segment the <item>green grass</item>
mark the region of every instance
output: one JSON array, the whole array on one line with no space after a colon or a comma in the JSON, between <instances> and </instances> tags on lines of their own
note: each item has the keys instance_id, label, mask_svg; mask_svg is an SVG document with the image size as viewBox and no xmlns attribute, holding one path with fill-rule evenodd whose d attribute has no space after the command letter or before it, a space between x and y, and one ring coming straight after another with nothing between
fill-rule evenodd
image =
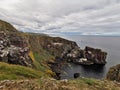
<instances>
[{"instance_id":1,"label":"green grass","mask_svg":"<svg viewBox=\"0 0 120 90\"><path fill-rule=\"evenodd\" d=\"M53 58L53 56L52 56L48 53L45 52L45 51L42 53L33 53L35 59L34 63L33 61L35 67L36 67L37 70L46 71L46 69L50 68L47 66L46 67L47 63L46 65L47 61L51 61L49 60Z\"/></svg>"},{"instance_id":2,"label":"green grass","mask_svg":"<svg viewBox=\"0 0 120 90\"><path fill-rule=\"evenodd\" d=\"M39 46L39 50L40 52L33 51L33 55L35 59L35 61L33 62L37 69L38 70L44 71L49 68L47 67L49 66L45 66L47 65L46 62L51 60L55 57L53 56L48 52L42 49L44 48L40 47Z\"/></svg>"},{"instance_id":3,"label":"green grass","mask_svg":"<svg viewBox=\"0 0 120 90\"><path fill-rule=\"evenodd\" d=\"M11 79L9 80L14 79L22 79L27 78L25 79L29 78L28 79L36 78L40 78L41 76L45 76L42 72L26 67L17 65L13 65L1 62L0 63L0 80Z\"/></svg>"},{"instance_id":4,"label":"green grass","mask_svg":"<svg viewBox=\"0 0 120 90\"><path fill-rule=\"evenodd\" d=\"M44 42L44 39L47 40L45 39L49 37L45 36L31 34L29 34L24 36L26 36L26 38L28 38L31 51L33 52L33 55L35 60L33 62L35 69L39 70L44 72L45 71L49 69L49 67L48 67L46 62L49 61L55 57L53 56L46 50L42 47L42 44L46 42L45 40Z\"/></svg>"},{"instance_id":5,"label":"green grass","mask_svg":"<svg viewBox=\"0 0 120 90\"><path fill-rule=\"evenodd\" d=\"M96 84L96 80L95 79L87 78L82 78L81 80L85 81L83 82L89 85L93 85Z\"/></svg>"},{"instance_id":6,"label":"green grass","mask_svg":"<svg viewBox=\"0 0 120 90\"><path fill-rule=\"evenodd\" d=\"M84 86L85 85L90 85L88 86L96 85L99 81L99 80L91 78L80 78L76 79L70 80L71 83L76 83L80 85L80 84Z\"/></svg>"}]
</instances>

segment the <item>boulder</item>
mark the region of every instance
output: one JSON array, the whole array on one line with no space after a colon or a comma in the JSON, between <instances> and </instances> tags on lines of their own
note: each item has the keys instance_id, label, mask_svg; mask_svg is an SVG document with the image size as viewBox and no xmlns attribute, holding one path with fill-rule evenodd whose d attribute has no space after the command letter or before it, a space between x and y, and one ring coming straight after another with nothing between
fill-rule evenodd
<instances>
[{"instance_id":1,"label":"boulder","mask_svg":"<svg viewBox=\"0 0 120 90\"><path fill-rule=\"evenodd\" d=\"M80 73L74 73L74 78L76 78L80 77Z\"/></svg>"}]
</instances>

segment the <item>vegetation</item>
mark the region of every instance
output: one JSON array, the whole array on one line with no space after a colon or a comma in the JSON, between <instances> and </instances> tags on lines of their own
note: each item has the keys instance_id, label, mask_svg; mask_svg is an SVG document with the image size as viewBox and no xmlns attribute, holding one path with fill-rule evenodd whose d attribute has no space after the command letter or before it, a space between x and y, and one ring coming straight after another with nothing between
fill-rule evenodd
<instances>
[{"instance_id":1,"label":"vegetation","mask_svg":"<svg viewBox=\"0 0 120 90\"><path fill-rule=\"evenodd\" d=\"M0 80L11 79L25 79L29 78L27 79L34 78L40 78L42 76L46 76L41 72L27 67L16 65L11 65L6 63L0 62Z\"/></svg>"},{"instance_id":2,"label":"vegetation","mask_svg":"<svg viewBox=\"0 0 120 90\"><path fill-rule=\"evenodd\" d=\"M10 24L4 21L0 20L0 30L8 32L17 32L17 30Z\"/></svg>"},{"instance_id":3,"label":"vegetation","mask_svg":"<svg viewBox=\"0 0 120 90\"><path fill-rule=\"evenodd\" d=\"M32 60L32 61L36 61L35 60L32 50L31 52L30 50L29 55Z\"/></svg>"},{"instance_id":4,"label":"vegetation","mask_svg":"<svg viewBox=\"0 0 120 90\"><path fill-rule=\"evenodd\" d=\"M9 90L7 89L12 90L120 90L120 86L113 82L105 80L101 80L91 79L80 78L72 80L58 80L60 81L50 78L42 78L38 79L27 80L21 81L22 80L13 81L6 81L3 86L5 90ZM0 83L1 85L1 81ZM12 89L9 89L10 88Z\"/></svg>"}]
</instances>

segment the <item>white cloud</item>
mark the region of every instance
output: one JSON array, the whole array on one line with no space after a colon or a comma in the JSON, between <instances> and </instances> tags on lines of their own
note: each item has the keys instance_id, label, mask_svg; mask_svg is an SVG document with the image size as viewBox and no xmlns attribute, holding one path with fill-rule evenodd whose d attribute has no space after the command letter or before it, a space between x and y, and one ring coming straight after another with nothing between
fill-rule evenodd
<instances>
[{"instance_id":1,"label":"white cloud","mask_svg":"<svg viewBox=\"0 0 120 90\"><path fill-rule=\"evenodd\" d=\"M0 19L2 19L12 23L14 25L20 30L25 31L39 32L50 33L63 33L61 34L68 32L72 33L78 32L78 33L86 35L86 34L90 34L99 35L97 34L108 35L113 34L115 35L119 33L120 33L119 28L120 30L120 0L91 0L93 1L87 0L42 0L1 0L0 3Z\"/></svg>"}]
</instances>

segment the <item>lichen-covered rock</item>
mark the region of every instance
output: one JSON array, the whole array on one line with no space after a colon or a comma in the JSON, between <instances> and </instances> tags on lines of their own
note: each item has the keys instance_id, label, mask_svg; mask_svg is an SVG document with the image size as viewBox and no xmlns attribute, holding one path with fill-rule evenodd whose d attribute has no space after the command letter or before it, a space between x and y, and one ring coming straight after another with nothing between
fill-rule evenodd
<instances>
[{"instance_id":1,"label":"lichen-covered rock","mask_svg":"<svg viewBox=\"0 0 120 90\"><path fill-rule=\"evenodd\" d=\"M117 65L112 67L111 67L108 72L106 78L109 80L116 81L120 82L120 64Z\"/></svg>"},{"instance_id":2,"label":"lichen-covered rock","mask_svg":"<svg viewBox=\"0 0 120 90\"><path fill-rule=\"evenodd\" d=\"M33 65L32 66L32 61L30 57L29 58L29 53L30 49L29 49L27 40L20 36L15 35L13 34L14 35L7 34L3 31L0 31L0 61L5 62L12 64L17 64L25 66L32 67Z\"/></svg>"}]
</instances>

